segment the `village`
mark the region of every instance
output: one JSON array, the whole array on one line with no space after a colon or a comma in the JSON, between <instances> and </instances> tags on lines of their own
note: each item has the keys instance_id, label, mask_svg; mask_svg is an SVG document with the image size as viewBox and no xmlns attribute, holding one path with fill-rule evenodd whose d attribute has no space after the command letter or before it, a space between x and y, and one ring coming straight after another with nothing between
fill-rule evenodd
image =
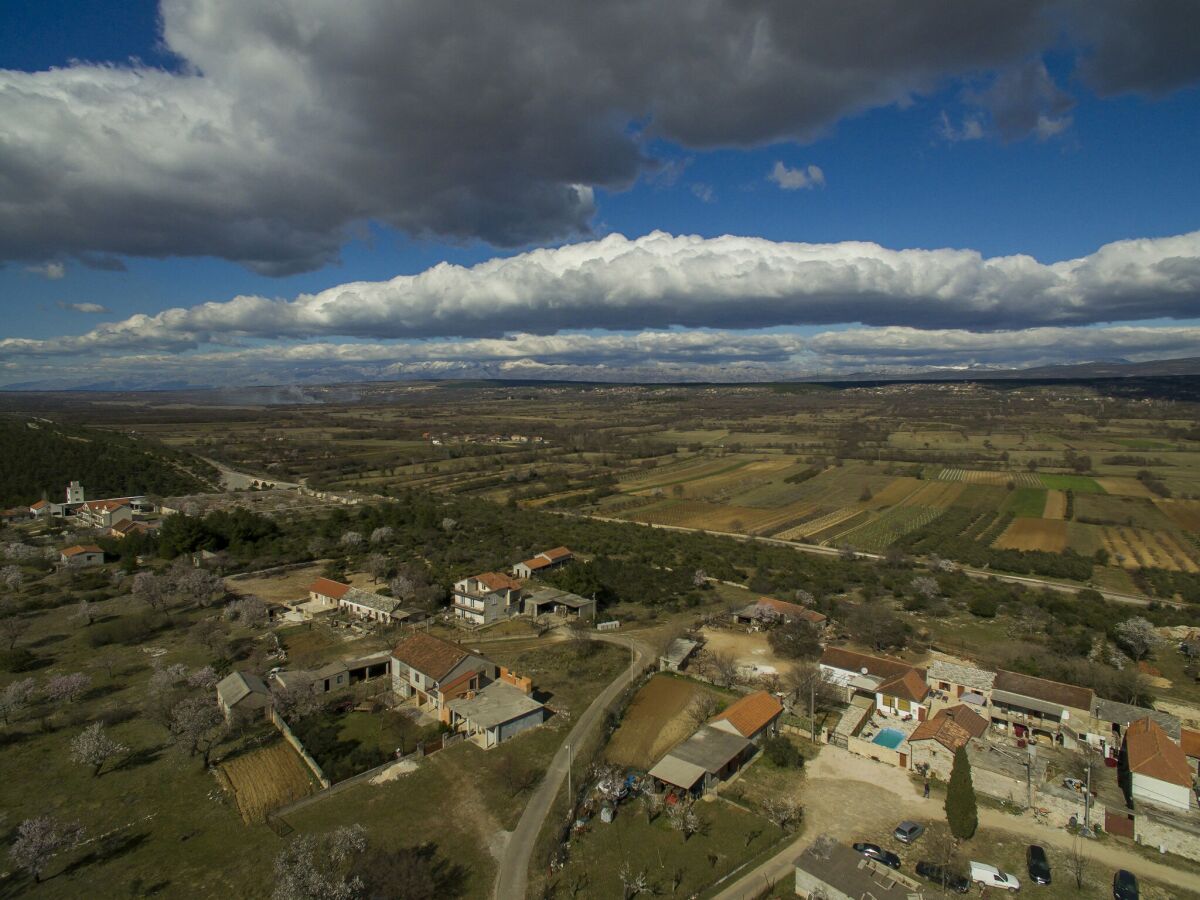
<instances>
[{"instance_id":1,"label":"village","mask_svg":"<svg viewBox=\"0 0 1200 900\"><path fill-rule=\"evenodd\" d=\"M912 661L850 647L838 623L808 605L746 592L743 600L643 628L605 615L595 599L558 588L546 578L588 561L587 554L559 545L447 585L448 603L433 608L384 588L366 572L306 578L312 566L227 576L221 589L233 605L256 591L264 595L260 640L274 648L255 669L232 668L213 684L212 697L231 733L277 732L308 772L275 793L258 783L252 754L218 768L220 782L243 810L243 819L286 834L290 817L352 786L396 783L457 743L478 754L521 743L531 732L568 726L581 714L539 683L537 673L491 658L504 647L576 647L598 640L620 641L632 654L628 684L579 784L568 786L563 828L549 857L551 878L578 880L600 834L655 824L690 835L748 815L760 816L770 831L746 831L761 872L770 865L764 855L805 836L788 861L788 882L799 897L934 896L937 888L972 882L1001 888L1020 885L1011 859L961 861L935 843L943 798L963 758L976 795L1028 829L1030 840L1056 831L1099 844L1117 841L1200 863L1200 805L1195 781L1200 757L1200 721L1100 697L1092 689L978 665L941 650ZM79 482L71 482L64 503L35 503L26 521L70 521L72 533L119 539L156 530L172 511L139 496L88 501ZM842 819L818 820L822 766L840 784L848 766L863 784L887 784L879 810L895 810L894 828ZM107 565L101 546L80 542L57 551L61 571L99 570ZM381 737L370 749L328 739L327 724L352 721ZM771 633L793 628L816 641L806 659L778 653ZM223 562L216 553L196 552L187 562L196 571L211 572ZM303 634L319 649L293 659L287 648ZM626 866L619 880L639 894L644 872ZM737 870L722 852L723 881ZM901 852L916 876L901 872Z\"/></svg>"}]
</instances>

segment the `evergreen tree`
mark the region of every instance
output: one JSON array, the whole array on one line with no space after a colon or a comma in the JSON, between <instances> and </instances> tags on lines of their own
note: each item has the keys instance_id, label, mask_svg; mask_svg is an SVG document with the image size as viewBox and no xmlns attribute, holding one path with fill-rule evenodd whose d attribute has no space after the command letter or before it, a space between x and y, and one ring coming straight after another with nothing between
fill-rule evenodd
<instances>
[{"instance_id":1,"label":"evergreen tree","mask_svg":"<svg viewBox=\"0 0 1200 900\"><path fill-rule=\"evenodd\" d=\"M974 835L978 824L977 804L971 776L970 764L965 748L959 748L955 754L945 802L945 810L950 831L957 839L969 839Z\"/></svg>"}]
</instances>

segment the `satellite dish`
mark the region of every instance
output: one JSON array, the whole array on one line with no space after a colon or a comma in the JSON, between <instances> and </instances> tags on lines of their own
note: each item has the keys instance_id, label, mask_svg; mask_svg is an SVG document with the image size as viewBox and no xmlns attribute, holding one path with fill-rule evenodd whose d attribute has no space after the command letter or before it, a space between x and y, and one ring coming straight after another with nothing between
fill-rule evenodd
<instances>
[{"instance_id":1,"label":"satellite dish","mask_svg":"<svg viewBox=\"0 0 1200 900\"><path fill-rule=\"evenodd\" d=\"M860 671L862 675L866 675L870 672L869 671L868 667L865 666L861 667Z\"/></svg>"}]
</instances>

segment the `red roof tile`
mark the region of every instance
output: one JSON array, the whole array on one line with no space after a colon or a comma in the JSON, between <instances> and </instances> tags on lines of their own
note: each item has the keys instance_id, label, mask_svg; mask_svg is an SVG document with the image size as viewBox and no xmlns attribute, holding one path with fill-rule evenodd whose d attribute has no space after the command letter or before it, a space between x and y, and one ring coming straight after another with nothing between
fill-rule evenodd
<instances>
[{"instance_id":1,"label":"red roof tile","mask_svg":"<svg viewBox=\"0 0 1200 900\"><path fill-rule=\"evenodd\" d=\"M1187 757L1200 758L1200 731L1187 728L1181 728L1181 747Z\"/></svg>"},{"instance_id":2,"label":"red roof tile","mask_svg":"<svg viewBox=\"0 0 1200 900\"><path fill-rule=\"evenodd\" d=\"M876 690L880 693L916 702L922 702L928 694L929 688L922 676L913 668L903 673L895 676L879 684Z\"/></svg>"},{"instance_id":3,"label":"red roof tile","mask_svg":"<svg viewBox=\"0 0 1200 900\"><path fill-rule=\"evenodd\" d=\"M507 575L496 572L486 572L473 577L492 591L509 590L519 590L522 586L520 582Z\"/></svg>"},{"instance_id":4,"label":"red roof tile","mask_svg":"<svg viewBox=\"0 0 1200 900\"><path fill-rule=\"evenodd\" d=\"M351 590L351 586L323 577L318 577L309 588L309 591L336 599L341 599Z\"/></svg>"},{"instance_id":5,"label":"red roof tile","mask_svg":"<svg viewBox=\"0 0 1200 900\"><path fill-rule=\"evenodd\" d=\"M392 656L400 662L414 669L435 681L440 681L469 655L468 651L460 646L425 633L418 633L404 640L393 649Z\"/></svg>"},{"instance_id":6,"label":"red roof tile","mask_svg":"<svg viewBox=\"0 0 1200 900\"><path fill-rule=\"evenodd\" d=\"M926 740L935 740L949 750L954 751L967 744L972 737L977 738L983 735L987 728L987 721L966 706L961 705L955 707L941 710L930 719L919 724L908 739L910 743Z\"/></svg>"},{"instance_id":7,"label":"red roof tile","mask_svg":"<svg viewBox=\"0 0 1200 900\"><path fill-rule=\"evenodd\" d=\"M743 737L749 737L762 729L783 712L783 707L777 699L766 691L758 691L740 698L718 715L714 717L713 721L727 720Z\"/></svg>"},{"instance_id":8,"label":"red roof tile","mask_svg":"<svg viewBox=\"0 0 1200 900\"><path fill-rule=\"evenodd\" d=\"M62 551L63 556L71 557L85 553L103 553L103 549L96 545L75 545Z\"/></svg>"},{"instance_id":9,"label":"red roof tile","mask_svg":"<svg viewBox=\"0 0 1200 900\"><path fill-rule=\"evenodd\" d=\"M1178 785L1191 787L1191 769L1183 749L1173 742L1161 726L1147 717L1130 724L1125 733L1125 746L1130 771L1139 774Z\"/></svg>"}]
</instances>

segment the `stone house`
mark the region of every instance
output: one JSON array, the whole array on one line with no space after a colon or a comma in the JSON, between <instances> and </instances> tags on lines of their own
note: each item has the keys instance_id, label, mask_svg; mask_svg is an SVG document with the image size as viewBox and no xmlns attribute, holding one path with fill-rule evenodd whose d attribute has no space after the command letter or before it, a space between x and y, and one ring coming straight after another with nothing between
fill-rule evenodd
<instances>
[{"instance_id":1,"label":"stone house","mask_svg":"<svg viewBox=\"0 0 1200 900\"><path fill-rule=\"evenodd\" d=\"M273 705L270 690L262 678L251 672L234 671L217 683L216 690L218 704L227 722L245 721L265 715L265 711Z\"/></svg>"}]
</instances>

